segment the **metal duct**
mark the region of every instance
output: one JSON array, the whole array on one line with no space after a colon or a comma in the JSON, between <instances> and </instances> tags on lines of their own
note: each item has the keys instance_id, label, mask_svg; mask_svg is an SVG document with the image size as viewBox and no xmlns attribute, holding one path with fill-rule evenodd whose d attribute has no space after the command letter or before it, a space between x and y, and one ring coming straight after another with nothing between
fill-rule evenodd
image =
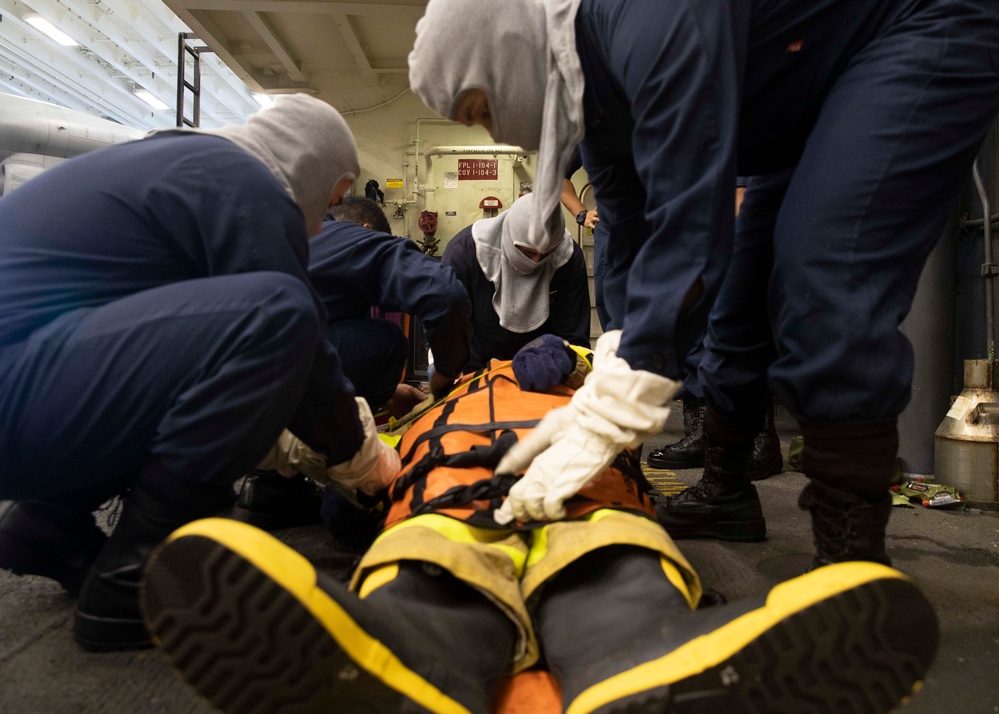
<instances>
[{"instance_id":1,"label":"metal duct","mask_svg":"<svg viewBox=\"0 0 999 714\"><path fill-rule=\"evenodd\" d=\"M60 158L68 158L99 148L144 137L145 132L77 111L35 100L0 93L0 161L15 153L35 154Z\"/></svg>"}]
</instances>

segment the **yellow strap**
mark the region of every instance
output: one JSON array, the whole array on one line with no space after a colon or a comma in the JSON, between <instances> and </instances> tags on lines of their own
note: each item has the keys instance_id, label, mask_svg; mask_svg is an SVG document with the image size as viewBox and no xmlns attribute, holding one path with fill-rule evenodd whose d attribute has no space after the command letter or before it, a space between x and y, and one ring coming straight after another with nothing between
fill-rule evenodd
<instances>
[{"instance_id":1,"label":"yellow strap","mask_svg":"<svg viewBox=\"0 0 999 714\"><path fill-rule=\"evenodd\" d=\"M402 437L401 435L394 435L382 433L379 433L378 436L382 441L394 449L397 449Z\"/></svg>"},{"instance_id":2,"label":"yellow strap","mask_svg":"<svg viewBox=\"0 0 999 714\"><path fill-rule=\"evenodd\" d=\"M488 369L483 370L480 374L468 380L457 385L452 391L423 410L416 414L409 415L401 420L397 420L392 416L389 421L389 433L394 432L402 426L409 423L418 417L441 405L454 395L456 392L475 381L489 375L492 371L497 370L513 363L509 360L502 362L498 362ZM398 442L394 445L387 441L391 445L396 446Z\"/></svg>"},{"instance_id":3,"label":"yellow strap","mask_svg":"<svg viewBox=\"0 0 999 714\"><path fill-rule=\"evenodd\" d=\"M570 344L569 348L581 358L589 370L593 370L592 361L592 350L579 346Z\"/></svg>"}]
</instances>

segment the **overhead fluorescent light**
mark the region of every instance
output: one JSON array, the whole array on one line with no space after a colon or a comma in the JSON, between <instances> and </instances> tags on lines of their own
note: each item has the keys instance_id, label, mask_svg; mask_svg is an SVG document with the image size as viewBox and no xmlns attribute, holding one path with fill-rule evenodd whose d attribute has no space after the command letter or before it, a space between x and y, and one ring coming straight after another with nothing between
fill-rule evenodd
<instances>
[{"instance_id":1,"label":"overhead fluorescent light","mask_svg":"<svg viewBox=\"0 0 999 714\"><path fill-rule=\"evenodd\" d=\"M161 111L169 109L169 106L146 89L138 88L134 90L134 95L154 109Z\"/></svg>"},{"instance_id":2,"label":"overhead fluorescent light","mask_svg":"<svg viewBox=\"0 0 999 714\"><path fill-rule=\"evenodd\" d=\"M265 93L253 92L252 96L257 103L263 108L267 108L273 105L275 101L274 97Z\"/></svg>"},{"instance_id":3,"label":"overhead fluorescent light","mask_svg":"<svg viewBox=\"0 0 999 714\"><path fill-rule=\"evenodd\" d=\"M23 17L25 22L55 41L61 45L69 47L78 45L78 43L70 36L57 28L44 18L36 14L29 14Z\"/></svg>"}]
</instances>

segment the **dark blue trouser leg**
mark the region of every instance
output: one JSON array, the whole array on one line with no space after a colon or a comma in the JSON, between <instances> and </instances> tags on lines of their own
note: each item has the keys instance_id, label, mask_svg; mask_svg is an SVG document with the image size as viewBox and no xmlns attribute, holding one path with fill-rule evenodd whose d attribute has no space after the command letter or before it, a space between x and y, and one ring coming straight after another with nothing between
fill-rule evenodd
<instances>
[{"instance_id":1,"label":"dark blue trouser leg","mask_svg":"<svg viewBox=\"0 0 999 714\"><path fill-rule=\"evenodd\" d=\"M999 105L999 79L996 60L999 32L995 10L971 1L928 5L865 49L832 87L776 216L769 301L779 355L768 372L775 392L801 422L863 422L895 418L908 402L912 368L912 348L897 328L909 309L922 266L940 234L953 198ZM711 367L706 373L710 398L724 414L754 408L750 372L757 370L765 330L759 319L762 285L756 284L741 291L724 289L725 301L715 313L753 313L758 327L737 335L721 333L713 315L710 335ZM751 181L743 211L752 210L756 185ZM761 239L755 259L764 264L767 246Z\"/></svg>"},{"instance_id":2,"label":"dark blue trouser leg","mask_svg":"<svg viewBox=\"0 0 999 714\"><path fill-rule=\"evenodd\" d=\"M607 307L603 292L604 288L604 279L607 269L607 242L609 238L606 228L602 228L598 221L593 233L593 278L594 282L595 306L597 312L598 320L603 331L609 331L616 329Z\"/></svg>"},{"instance_id":3,"label":"dark blue trouser leg","mask_svg":"<svg viewBox=\"0 0 999 714\"><path fill-rule=\"evenodd\" d=\"M353 383L358 396L365 398L373 410L379 409L393 396L396 386L400 383L407 356L408 341L398 326L387 320L371 318L357 318L337 322L329 326L328 337L340 357L345 376Z\"/></svg>"},{"instance_id":4,"label":"dark blue trouser leg","mask_svg":"<svg viewBox=\"0 0 999 714\"><path fill-rule=\"evenodd\" d=\"M683 386L676 396L681 399L688 398L692 398L698 400L704 400L704 391L697 374L700 363L705 353L705 349L704 344L705 336L702 336L688 353L684 361L685 373L683 381Z\"/></svg>"},{"instance_id":5,"label":"dark blue trouser leg","mask_svg":"<svg viewBox=\"0 0 999 714\"><path fill-rule=\"evenodd\" d=\"M768 288L773 270L773 239L775 220L791 174L786 173L750 178L738 220L732 259L726 272L718 298L711 312L697 373L697 380L707 400L719 414L750 423L760 420L771 401L767 378L767 370L776 357L768 297Z\"/></svg>"},{"instance_id":6,"label":"dark blue trouser leg","mask_svg":"<svg viewBox=\"0 0 999 714\"><path fill-rule=\"evenodd\" d=\"M250 273L175 283L129 296L103 306L70 313L35 332L27 341L0 351L0 497L20 499L59 496L101 483L140 481L149 491L191 490L230 483L260 460L294 413L311 370L321 329L307 286L281 273Z\"/></svg>"}]
</instances>

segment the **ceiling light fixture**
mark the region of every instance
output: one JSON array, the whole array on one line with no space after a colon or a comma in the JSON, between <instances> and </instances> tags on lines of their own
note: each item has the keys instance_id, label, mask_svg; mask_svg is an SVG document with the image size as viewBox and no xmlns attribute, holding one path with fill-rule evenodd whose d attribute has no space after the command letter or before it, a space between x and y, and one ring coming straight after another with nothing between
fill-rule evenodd
<instances>
[{"instance_id":1,"label":"ceiling light fixture","mask_svg":"<svg viewBox=\"0 0 999 714\"><path fill-rule=\"evenodd\" d=\"M255 101L263 108L272 107L275 101L274 96L258 92L253 92L252 95Z\"/></svg>"},{"instance_id":2,"label":"ceiling light fixture","mask_svg":"<svg viewBox=\"0 0 999 714\"><path fill-rule=\"evenodd\" d=\"M24 21L59 44L68 47L77 46L78 44L72 37L57 28L44 18L36 14L29 14L24 16Z\"/></svg>"},{"instance_id":3,"label":"ceiling light fixture","mask_svg":"<svg viewBox=\"0 0 999 714\"><path fill-rule=\"evenodd\" d=\"M161 111L169 109L169 106L146 89L138 88L134 90L134 95L156 110Z\"/></svg>"}]
</instances>

